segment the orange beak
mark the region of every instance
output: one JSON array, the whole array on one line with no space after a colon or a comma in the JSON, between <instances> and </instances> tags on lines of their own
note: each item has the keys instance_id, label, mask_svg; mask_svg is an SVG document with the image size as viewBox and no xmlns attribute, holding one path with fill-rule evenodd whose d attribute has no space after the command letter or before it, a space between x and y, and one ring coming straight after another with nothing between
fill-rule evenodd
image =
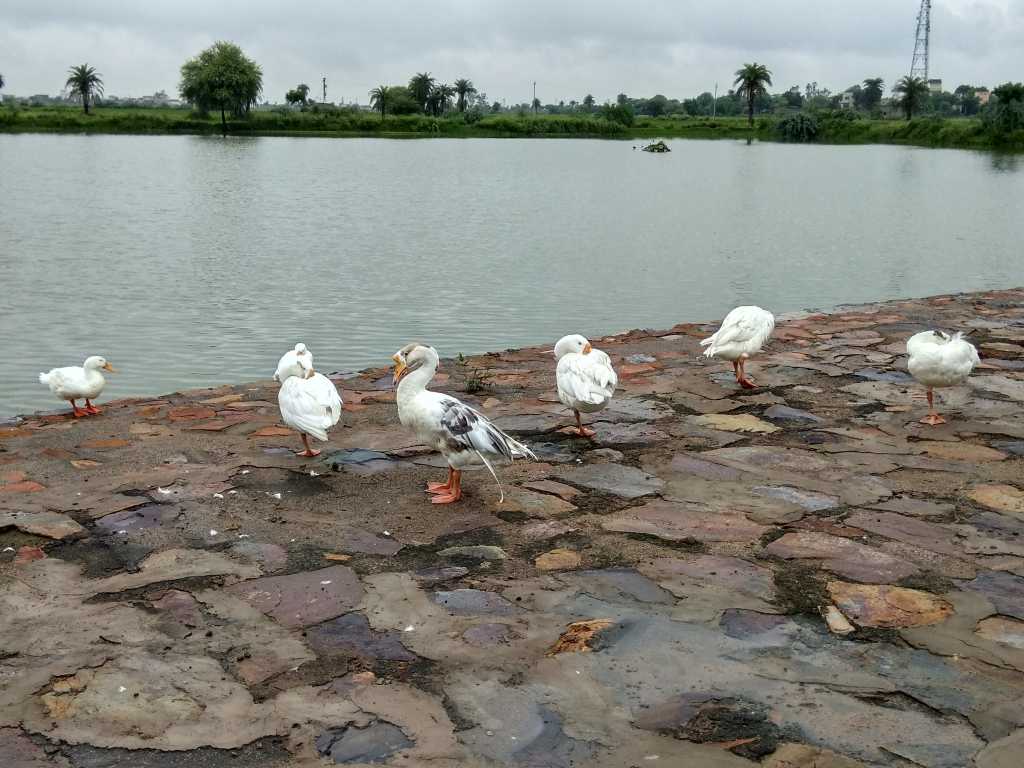
<instances>
[{"instance_id":1,"label":"orange beak","mask_svg":"<svg viewBox=\"0 0 1024 768\"><path fill-rule=\"evenodd\" d=\"M582 351L584 355L588 354L592 352L592 347L590 343L588 342L584 347Z\"/></svg>"},{"instance_id":2,"label":"orange beak","mask_svg":"<svg viewBox=\"0 0 1024 768\"><path fill-rule=\"evenodd\" d=\"M408 370L406 364L399 355L392 356L395 366L393 378L393 384L396 385L400 382Z\"/></svg>"},{"instance_id":3,"label":"orange beak","mask_svg":"<svg viewBox=\"0 0 1024 768\"><path fill-rule=\"evenodd\" d=\"M111 373L115 373L117 372L109 362L106 362L102 368L104 370Z\"/></svg>"}]
</instances>

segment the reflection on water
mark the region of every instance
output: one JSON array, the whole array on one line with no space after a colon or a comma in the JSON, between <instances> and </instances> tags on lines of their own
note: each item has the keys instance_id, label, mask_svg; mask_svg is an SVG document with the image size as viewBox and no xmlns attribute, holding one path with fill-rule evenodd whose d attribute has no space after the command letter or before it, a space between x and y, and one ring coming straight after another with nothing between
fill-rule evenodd
<instances>
[{"instance_id":1,"label":"reflection on water","mask_svg":"<svg viewBox=\"0 0 1024 768\"><path fill-rule=\"evenodd\" d=\"M314 350L321 371L385 364L395 349L411 339L429 341L446 355L552 341L568 332L601 333L719 317L735 304L755 302L778 312L885 298L1023 284L1024 271L1019 252L1024 226L1018 207L1024 188L1018 156L881 146L839 147L717 141L671 141L671 154L634 153L629 142L574 140L437 140L0 135L0 329L0 415L57 406L36 380L36 372L103 353L122 371L110 384L109 397L160 392L270 376L281 352L301 339Z\"/></svg>"}]
</instances>

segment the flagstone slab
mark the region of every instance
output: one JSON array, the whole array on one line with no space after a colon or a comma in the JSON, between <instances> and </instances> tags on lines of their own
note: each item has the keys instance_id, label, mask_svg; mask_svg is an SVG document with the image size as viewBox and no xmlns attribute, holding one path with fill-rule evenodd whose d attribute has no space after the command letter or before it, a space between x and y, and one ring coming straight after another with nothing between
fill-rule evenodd
<instances>
[{"instance_id":1,"label":"flagstone slab","mask_svg":"<svg viewBox=\"0 0 1024 768\"><path fill-rule=\"evenodd\" d=\"M853 513L846 518L845 523L850 526L874 533L887 538L903 542L948 555L963 556L963 550L956 542L955 534L945 527L918 519L888 512L878 512L862 510Z\"/></svg>"},{"instance_id":2,"label":"flagstone slab","mask_svg":"<svg viewBox=\"0 0 1024 768\"><path fill-rule=\"evenodd\" d=\"M908 515L918 517L945 517L952 514L956 508L954 504L914 498L907 496L899 496L871 505L871 509L894 512L903 515Z\"/></svg>"},{"instance_id":3,"label":"flagstone slab","mask_svg":"<svg viewBox=\"0 0 1024 768\"><path fill-rule=\"evenodd\" d=\"M1000 614L1018 619L1024 620L1024 578L1009 573L992 571L987 571L979 574L972 580L963 584L963 588L969 590L980 593L988 599Z\"/></svg>"},{"instance_id":4,"label":"flagstone slab","mask_svg":"<svg viewBox=\"0 0 1024 768\"><path fill-rule=\"evenodd\" d=\"M1024 650L1024 621L1001 616L995 616L983 619L978 623L976 632L980 637Z\"/></svg>"},{"instance_id":5,"label":"flagstone slab","mask_svg":"<svg viewBox=\"0 0 1024 768\"><path fill-rule=\"evenodd\" d=\"M767 531L769 527L752 522L743 514L704 506L662 501L655 501L617 513L601 523L603 530L627 533L644 534L671 541L693 540L705 542L754 542Z\"/></svg>"},{"instance_id":6,"label":"flagstone slab","mask_svg":"<svg viewBox=\"0 0 1024 768\"><path fill-rule=\"evenodd\" d=\"M764 553L786 559L807 559L821 561L823 568L857 582L882 584L895 582L917 573L918 568L909 562L849 539L813 531L800 531L786 534L766 547Z\"/></svg>"},{"instance_id":7,"label":"flagstone slab","mask_svg":"<svg viewBox=\"0 0 1024 768\"><path fill-rule=\"evenodd\" d=\"M780 428L751 414L738 414L720 413L687 417L687 420L700 426L731 432L739 432L763 434L769 434L780 431Z\"/></svg>"},{"instance_id":8,"label":"flagstone slab","mask_svg":"<svg viewBox=\"0 0 1024 768\"><path fill-rule=\"evenodd\" d=\"M1020 519L1024 519L1024 491L1014 486L998 484L976 486L967 492L967 497L977 503L1003 513L1011 515Z\"/></svg>"},{"instance_id":9,"label":"flagstone slab","mask_svg":"<svg viewBox=\"0 0 1024 768\"><path fill-rule=\"evenodd\" d=\"M287 628L305 627L335 618L355 608L362 598L363 588L354 572L346 566L338 565L322 569L285 576L273 576L244 582L230 586L226 591L242 599L273 618Z\"/></svg>"},{"instance_id":10,"label":"flagstone slab","mask_svg":"<svg viewBox=\"0 0 1024 768\"><path fill-rule=\"evenodd\" d=\"M86 529L68 516L53 512L0 512L0 530L11 527L16 528L22 532L59 540L87 535Z\"/></svg>"},{"instance_id":11,"label":"flagstone slab","mask_svg":"<svg viewBox=\"0 0 1024 768\"><path fill-rule=\"evenodd\" d=\"M607 463L559 468L553 473L556 478L590 490L608 493L627 499L634 499L657 494L664 486L664 480L636 468L619 464Z\"/></svg>"},{"instance_id":12,"label":"flagstone slab","mask_svg":"<svg viewBox=\"0 0 1024 768\"><path fill-rule=\"evenodd\" d=\"M888 585L854 584L833 580L827 584L829 594L835 604L846 617L861 626L888 628L925 626L942 622L953 613L953 606L948 601L927 592Z\"/></svg>"}]
</instances>

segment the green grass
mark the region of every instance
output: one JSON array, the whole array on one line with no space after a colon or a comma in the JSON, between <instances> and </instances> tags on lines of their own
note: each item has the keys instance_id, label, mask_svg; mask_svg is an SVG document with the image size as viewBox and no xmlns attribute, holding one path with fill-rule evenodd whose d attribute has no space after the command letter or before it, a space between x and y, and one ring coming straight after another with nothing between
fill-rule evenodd
<instances>
[{"instance_id":1,"label":"green grass","mask_svg":"<svg viewBox=\"0 0 1024 768\"><path fill-rule=\"evenodd\" d=\"M625 139L666 138L713 138L777 140L776 116L757 117L752 129L743 117L639 117L630 128L591 115L519 115L512 113L489 115L473 121L456 115L440 118L418 115L387 116L383 121L378 114L345 110L299 112L284 110L259 110L245 120L228 120L228 132L239 135L397 136L420 137L600 137ZM100 107L88 116L74 107L0 108L0 132L119 133L141 134L154 133L218 134L221 129L219 115L199 116L187 109ZM819 118L818 143L853 144L882 143L935 147L1024 149L1024 131L995 141L978 119L919 118L912 121L853 119L824 115Z\"/></svg>"}]
</instances>

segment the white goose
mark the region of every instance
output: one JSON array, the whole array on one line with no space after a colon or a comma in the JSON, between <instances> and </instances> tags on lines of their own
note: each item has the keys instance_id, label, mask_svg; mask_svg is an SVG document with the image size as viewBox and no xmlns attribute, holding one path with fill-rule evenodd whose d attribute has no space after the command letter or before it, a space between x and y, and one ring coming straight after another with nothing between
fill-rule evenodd
<instances>
[{"instance_id":1,"label":"white goose","mask_svg":"<svg viewBox=\"0 0 1024 768\"><path fill-rule=\"evenodd\" d=\"M59 399L69 401L73 409L74 417L99 414L100 410L90 402L99 396L105 385L105 379L101 371L106 371L112 373L117 372L106 359L100 356L90 356L84 362L83 367L73 366L52 369L47 373L40 373L38 379L40 383L48 385L52 393ZM76 404L76 399L85 399L86 408L81 411Z\"/></svg>"},{"instance_id":2,"label":"white goose","mask_svg":"<svg viewBox=\"0 0 1024 768\"><path fill-rule=\"evenodd\" d=\"M609 404L617 385L617 377L608 355L600 350L594 349L586 338L578 334L571 334L560 339L553 349L557 361L556 382L560 401L574 412L579 435L586 437L595 436L594 430L583 427L581 420L581 412L592 413L602 410Z\"/></svg>"},{"instance_id":3,"label":"white goose","mask_svg":"<svg viewBox=\"0 0 1024 768\"><path fill-rule=\"evenodd\" d=\"M710 337L701 341L699 345L708 347L704 354L708 358L718 357L732 362L737 382L744 388L750 389L755 388L755 384L745 373L745 361L760 350L770 337L776 323L772 313L757 306L741 306L734 309L727 314L718 331Z\"/></svg>"},{"instance_id":4,"label":"white goose","mask_svg":"<svg viewBox=\"0 0 1024 768\"><path fill-rule=\"evenodd\" d=\"M314 370L312 353L308 349L302 342L296 344L294 348L285 353L280 359L275 373L273 377L273 381L283 382L282 372L288 368L294 363L301 360L305 368L310 370Z\"/></svg>"},{"instance_id":5,"label":"white goose","mask_svg":"<svg viewBox=\"0 0 1024 768\"><path fill-rule=\"evenodd\" d=\"M498 484L503 502L503 491L489 459L537 458L530 449L504 433L482 414L453 397L426 389L435 374L440 360L437 353L432 347L413 343L404 347L392 357L395 363L394 382L397 386L397 403L400 422L415 433L418 441L441 452L450 467L446 483L429 483L426 490L433 495L432 504L447 504L461 499L461 474L463 470L485 466Z\"/></svg>"},{"instance_id":6,"label":"white goose","mask_svg":"<svg viewBox=\"0 0 1024 768\"><path fill-rule=\"evenodd\" d=\"M958 332L952 336L938 329L916 333L907 341L908 370L915 379L927 388L928 414L920 422L929 425L939 425L947 421L935 411L933 389L961 385L966 382L975 365L980 362L976 348Z\"/></svg>"},{"instance_id":7,"label":"white goose","mask_svg":"<svg viewBox=\"0 0 1024 768\"><path fill-rule=\"evenodd\" d=\"M338 423L342 409L342 400L334 384L326 377L312 370L312 355L300 343L293 352L285 353L280 362L274 378L282 382L278 397L282 419L287 425L300 432L305 450L297 453L301 456L312 457L319 455L321 451L310 448L307 435L311 435L321 441L327 441L327 430Z\"/></svg>"}]
</instances>

